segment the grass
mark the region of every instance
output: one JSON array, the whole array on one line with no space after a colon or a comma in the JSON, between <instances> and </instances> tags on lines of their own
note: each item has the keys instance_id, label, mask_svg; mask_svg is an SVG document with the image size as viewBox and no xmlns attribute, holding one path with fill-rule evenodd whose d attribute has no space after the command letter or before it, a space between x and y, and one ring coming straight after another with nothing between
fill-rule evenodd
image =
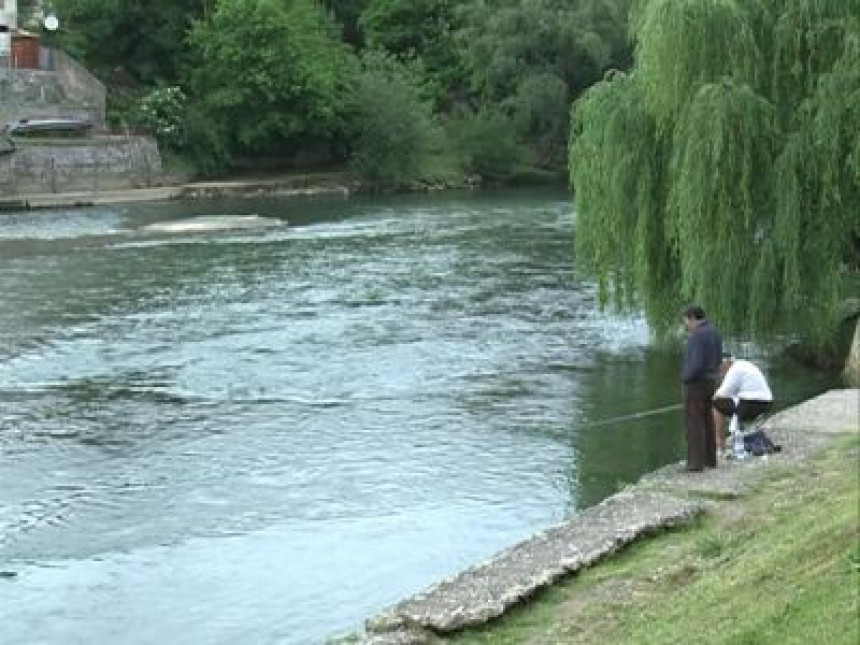
<instances>
[{"instance_id":1,"label":"grass","mask_svg":"<svg viewBox=\"0 0 860 645\"><path fill-rule=\"evenodd\" d=\"M615 557L539 594L532 602L484 628L460 633L444 641L460 644L651 643L801 644L816 643L856 645L860 640L860 485L858 478L860 442L856 438L817 460L773 475L742 499L717 502L710 513L691 526L637 543Z\"/></svg>"}]
</instances>

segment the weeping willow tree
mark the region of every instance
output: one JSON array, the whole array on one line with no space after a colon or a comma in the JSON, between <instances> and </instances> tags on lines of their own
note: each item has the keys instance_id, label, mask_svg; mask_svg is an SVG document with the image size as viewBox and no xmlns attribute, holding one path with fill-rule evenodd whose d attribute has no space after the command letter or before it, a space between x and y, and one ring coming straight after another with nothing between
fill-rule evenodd
<instances>
[{"instance_id":1,"label":"weeping willow tree","mask_svg":"<svg viewBox=\"0 0 860 645\"><path fill-rule=\"evenodd\" d=\"M860 0L643 0L636 4L631 15L636 61L630 74L615 73L593 87L573 106L570 163L577 215L575 249L578 264L598 279L602 301L626 309L643 309L658 335L674 326L682 303L700 301L727 333L762 338L789 330L822 348L832 341L840 320L840 309L860 269Z\"/></svg>"}]
</instances>

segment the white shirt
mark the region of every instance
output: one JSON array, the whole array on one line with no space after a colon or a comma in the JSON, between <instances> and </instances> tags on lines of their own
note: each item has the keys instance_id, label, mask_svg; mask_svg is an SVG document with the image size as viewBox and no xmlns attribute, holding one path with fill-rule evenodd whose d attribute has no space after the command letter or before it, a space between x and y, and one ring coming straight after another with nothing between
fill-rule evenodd
<instances>
[{"instance_id":1,"label":"white shirt","mask_svg":"<svg viewBox=\"0 0 860 645\"><path fill-rule=\"evenodd\" d=\"M747 360L735 359L726 374L714 397L735 398L746 400L773 401L773 396L764 376L757 366Z\"/></svg>"}]
</instances>

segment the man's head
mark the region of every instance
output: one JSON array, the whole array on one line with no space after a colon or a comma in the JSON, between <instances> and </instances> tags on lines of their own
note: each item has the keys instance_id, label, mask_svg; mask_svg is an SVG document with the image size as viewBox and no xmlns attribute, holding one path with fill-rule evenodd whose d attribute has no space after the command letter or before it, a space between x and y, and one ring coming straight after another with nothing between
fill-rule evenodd
<instances>
[{"instance_id":1,"label":"man's head","mask_svg":"<svg viewBox=\"0 0 860 645\"><path fill-rule=\"evenodd\" d=\"M687 330L690 332L696 328L706 317L705 313L702 307L698 305L689 305L684 312L684 319Z\"/></svg>"},{"instance_id":2,"label":"man's head","mask_svg":"<svg viewBox=\"0 0 860 645\"><path fill-rule=\"evenodd\" d=\"M731 353L727 352L723 352L721 364L719 370L719 374L720 378L723 378L730 368L734 361L734 358Z\"/></svg>"}]
</instances>

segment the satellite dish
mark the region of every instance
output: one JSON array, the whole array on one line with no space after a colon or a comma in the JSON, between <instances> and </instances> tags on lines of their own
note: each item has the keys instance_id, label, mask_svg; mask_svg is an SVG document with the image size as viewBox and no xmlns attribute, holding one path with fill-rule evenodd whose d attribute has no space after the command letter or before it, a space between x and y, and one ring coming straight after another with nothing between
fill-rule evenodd
<instances>
[{"instance_id":1,"label":"satellite dish","mask_svg":"<svg viewBox=\"0 0 860 645\"><path fill-rule=\"evenodd\" d=\"M55 31L59 26L59 22L57 18L54 14L48 14L44 19L43 23L45 28L49 31Z\"/></svg>"}]
</instances>

